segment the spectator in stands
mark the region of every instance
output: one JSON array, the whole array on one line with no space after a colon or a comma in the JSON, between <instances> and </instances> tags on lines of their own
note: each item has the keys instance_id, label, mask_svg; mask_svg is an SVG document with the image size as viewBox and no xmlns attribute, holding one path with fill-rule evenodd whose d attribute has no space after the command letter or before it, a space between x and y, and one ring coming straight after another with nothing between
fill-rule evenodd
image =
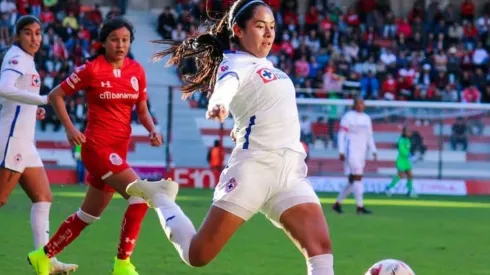
<instances>
[{"instance_id":1,"label":"spectator in stands","mask_svg":"<svg viewBox=\"0 0 490 275\"><path fill-rule=\"evenodd\" d=\"M171 34L176 25L176 21L175 17L172 12L170 7L166 6L163 11L158 18L157 31L163 39L171 39Z\"/></svg>"},{"instance_id":2,"label":"spectator in stands","mask_svg":"<svg viewBox=\"0 0 490 275\"><path fill-rule=\"evenodd\" d=\"M301 118L300 126L301 130L301 140L302 140L308 143L312 143L313 141L312 127L312 123L308 116L304 115Z\"/></svg>"},{"instance_id":3,"label":"spectator in stands","mask_svg":"<svg viewBox=\"0 0 490 275\"><path fill-rule=\"evenodd\" d=\"M468 129L467 125L465 121L462 117L458 117L455 123L453 124L452 129L452 133L450 139L451 146L452 150L456 150L458 144L462 144L463 151L467 151L468 141Z\"/></svg>"},{"instance_id":4,"label":"spectator in stands","mask_svg":"<svg viewBox=\"0 0 490 275\"><path fill-rule=\"evenodd\" d=\"M12 23L16 21L16 13L17 9L15 3L13 3L13 0L2 0L0 3L0 47L4 47L11 43L11 37L12 27L16 24Z\"/></svg>"},{"instance_id":5,"label":"spectator in stands","mask_svg":"<svg viewBox=\"0 0 490 275\"><path fill-rule=\"evenodd\" d=\"M377 78L374 74L373 72L369 71L366 75L362 77L361 82L361 97L365 99L376 99L378 98L379 86L379 82Z\"/></svg>"},{"instance_id":6,"label":"spectator in stands","mask_svg":"<svg viewBox=\"0 0 490 275\"><path fill-rule=\"evenodd\" d=\"M212 170L216 172L221 172L224 166L225 154L225 152L220 140L215 140L214 143L213 147L210 148L208 152L207 159L211 169Z\"/></svg>"},{"instance_id":7,"label":"spectator in stands","mask_svg":"<svg viewBox=\"0 0 490 275\"><path fill-rule=\"evenodd\" d=\"M473 83L469 86L469 87L462 91L462 102L467 103L479 103L481 99L481 95L480 92Z\"/></svg>"},{"instance_id":8,"label":"spectator in stands","mask_svg":"<svg viewBox=\"0 0 490 275\"><path fill-rule=\"evenodd\" d=\"M424 156L427 149L427 146L425 145L424 144L423 138L417 130L413 130L412 132L411 139L411 153L414 157L417 153L421 153L420 154L418 158L420 160L422 160Z\"/></svg>"}]
</instances>

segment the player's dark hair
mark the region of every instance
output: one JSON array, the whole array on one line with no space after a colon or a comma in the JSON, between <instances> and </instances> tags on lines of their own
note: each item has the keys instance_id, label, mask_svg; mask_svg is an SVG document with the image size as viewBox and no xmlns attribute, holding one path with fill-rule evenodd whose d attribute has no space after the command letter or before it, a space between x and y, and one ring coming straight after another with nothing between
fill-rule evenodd
<instances>
[{"instance_id":1,"label":"player's dark hair","mask_svg":"<svg viewBox=\"0 0 490 275\"><path fill-rule=\"evenodd\" d=\"M32 15L23 15L25 16L21 16L17 21L15 27L15 34L17 35L27 26L31 24L36 23L40 25L38 26L42 26L42 25L39 19L36 17Z\"/></svg>"},{"instance_id":2,"label":"player's dark hair","mask_svg":"<svg viewBox=\"0 0 490 275\"><path fill-rule=\"evenodd\" d=\"M134 40L134 27L129 21L122 17L113 17L115 18L106 19L103 23L98 35L98 40L100 43L104 43L107 39L107 38L110 34L112 32L121 28L125 28L129 30L130 34L130 42L132 43ZM90 59L93 59L98 56L101 55L105 54L105 49L104 47L100 47L97 51L95 57Z\"/></svg>"},{"instance_id":3,"label":"player's dark hair","mask_svg":"<svg viewBox=\"0 0 490 275\"><path fill-rule=\"evenodd\" d=\"M197 69L192 72L183 74L184 83L181 89L183 94L183 98L187 97L197 90L211 94L214 88L218 68L223 59L223 53L231 48L231 44L239 47L239 41L237 37L233 36L232 27L235 24L242 28L246 28L246 23L252 18L256 7L261 6L270 6L261 0L237 0L230 9L219 21L214 24L208 32L201 34L196 37L190 37L181 42L170 40L161 40L153 41L154 43L170 45L169 49L156 53L153 57L154 60L159 60L168 55L172 55L167 62L166 66L176 66L180 69L182 69L188 58L193 58Z\"/></svg>"}]
</instances>

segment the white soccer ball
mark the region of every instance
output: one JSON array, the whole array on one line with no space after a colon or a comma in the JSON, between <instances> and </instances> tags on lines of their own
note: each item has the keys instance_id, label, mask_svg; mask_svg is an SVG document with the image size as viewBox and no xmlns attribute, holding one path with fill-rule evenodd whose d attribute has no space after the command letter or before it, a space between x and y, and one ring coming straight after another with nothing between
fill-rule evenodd
<instances>
[{"instance_id":1,"label":"white soccer ball","mask_svg":"<svg viewBox=\"0 0 490 275\"><path fill-rule=\"evenodd\" d=\"M368 270L365 274L366 275L415 275L414 271L405 263L399 260L391 259L386 259L376 263L371 267Z\"/></svg>"}]
</instances>

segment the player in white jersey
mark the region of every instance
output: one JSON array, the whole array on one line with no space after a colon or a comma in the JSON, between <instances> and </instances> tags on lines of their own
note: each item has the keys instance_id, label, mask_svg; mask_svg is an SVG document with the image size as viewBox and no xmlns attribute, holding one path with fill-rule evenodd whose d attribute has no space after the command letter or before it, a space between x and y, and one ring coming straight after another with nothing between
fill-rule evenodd
<instances>
[{"instance_id":1,"label":"player in white jersey","mask_svg":"<svg viewBox=\"0 0 490 275\"><path fill-rule=\"evenodd\" d=\"M17 21L15 29L15 43L5 54L1 63L0 84L0 207L6 204L7 200L18 182L32 201L30 218L35 248L43 247L49 239L49 214L52 198L48 179L34 141L36 119L44 119L45 113L44 109L37 106L47 104L47 96L39 96L41 80L35 67L34 56L42 42L42 34L41 23L35 16L23 16ZM51 274L63 274L77 269L78 265L64 264L53 258Z\"/></svg>"},{"instance_id":2,"label":"player in white jersey","mask_svg":"<svg viewBox=\"0 0 490 275\"><path fill-rule=\"evenodd\" d=\"M349 195L353 190L357 206L357 214L371 214L371 211L365 208L363 202L363 186L362 179L364 172L365 162L368 150L372 153L375 160L377 159L377 152L373 136L373 130L371 118L364 112L365 106L362 98L354 98L354 110L348 111L341 119L338 137L338 144L340 160L344 162L345 173L348 177L348 183L342 191L340 192L336 202L333 206L333 210L339 213L343 213L341 205L343 199Z\"/></svg>"},{"instance_id":3,"label":"player in white jersey","mask_svg":"<svg viewBox=\"0 0 490 275\"><path fill-rule=\"evenodd\" d=\"M174 201L178 191L178 184L170 180L158 182L136 181L127 187L128 194L143 197L156 210L163 228L169 239L176 247L181 257L188 265L198 267L206 265L214 258L238 229L256 213L261 212L278 227L283 228L300 249L307 261L309 275L334 275L331 243L327 224L318 198L306 177L307 167L304 161L306 154L300 140L300 127L293 83L285 73L275 68L266 58L270 51L275 35L275 19L270 7L261 0L237 0L229 12L210 32L180 43L176 42L159 56L171 55L170 64L181 66L183 57L197 55L197 73L187 76L190 84L183 86L184 98L196 90L213 89L206 118L222 121L231 113L235 121L234 134L236 138L236 145L216 187L212 205L205 220L197 232L192 223ZM237 51L222 53L229 46L230 38Z\"/></svg>"}]
</instances>

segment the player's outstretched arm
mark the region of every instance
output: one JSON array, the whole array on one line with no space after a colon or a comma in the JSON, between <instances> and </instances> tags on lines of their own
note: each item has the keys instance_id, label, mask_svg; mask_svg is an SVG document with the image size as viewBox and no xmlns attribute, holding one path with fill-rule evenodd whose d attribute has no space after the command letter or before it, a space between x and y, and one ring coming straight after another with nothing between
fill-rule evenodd
<instances>
[{"instance_id":1,"label":"player's outstretched arm","mask_svg":"<svg viewBox=\"0 0 490 275\"><path fill-rule=\"evenodd\" d=\"M47 96L43 96L19 89L15 87L15 84L20 75L20 74L14 71L10 70L4 70L0 79L0 97L26 104L33 105L43 105L47 104Z\"/></svg>"},{"instance_id":2,"label":"player's outstretched arm","mask_svg":"<svg viewBox=\"0 0 490 275\"><path fill-rule=\"evenodd\" d=\"M73 145L79 145L85 142L85 137L75 126L71 120L66 108L64 97L66 95L60 85L56 86L50 93L48 97L49 101L65 129L66 131L69 142Z\"/></svg>"}]
</instances>

